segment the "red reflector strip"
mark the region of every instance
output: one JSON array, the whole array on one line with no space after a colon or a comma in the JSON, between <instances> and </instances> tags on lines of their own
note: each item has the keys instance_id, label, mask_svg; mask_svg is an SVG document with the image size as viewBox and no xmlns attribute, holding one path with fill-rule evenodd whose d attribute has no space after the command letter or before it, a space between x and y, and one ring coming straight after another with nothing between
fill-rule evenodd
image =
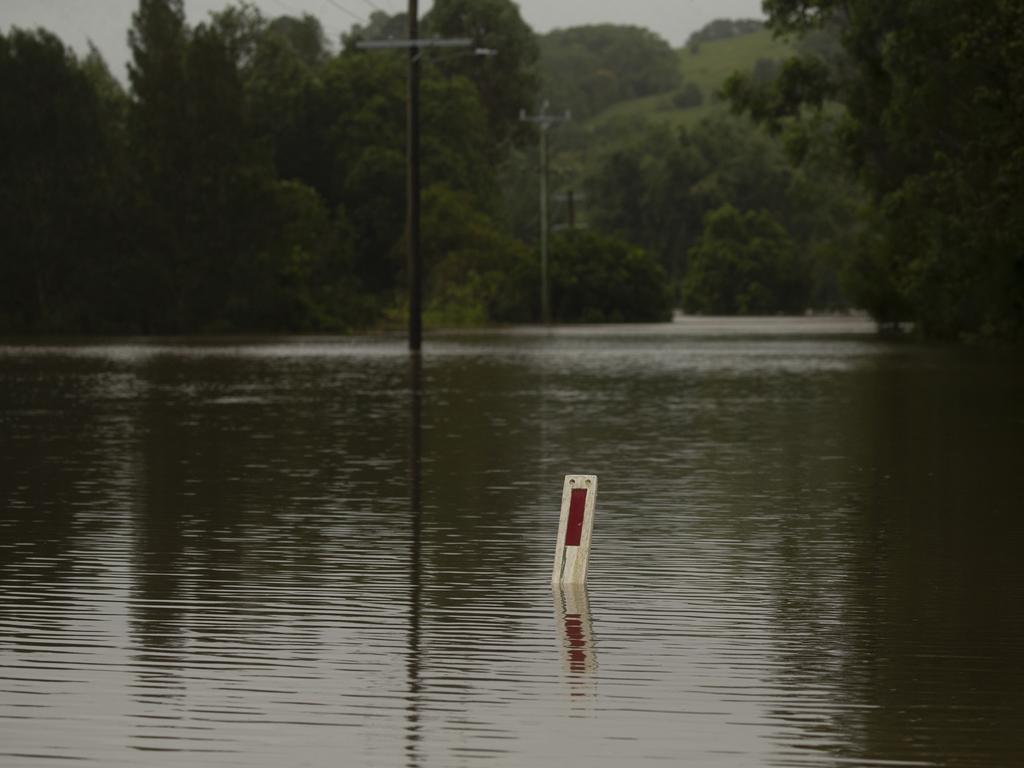
<instances>
[{"instance_id":1,"label":"red reflector strip","mask_svg":"<svg viewBox=\"0 0 1024 768\"><path fill-rule=\"evenodd\" d=\"M567 524L565 540L565 546L579 546L581 541L581 537L584 519L584 512L587 494L587 490L582 488L578 488L571 491L570 505Z\"/></svg>"},{"instance_id":2,"label":"red reflector strip","mask_svg":"<svg viewBox=\"0 0 1024 768\"><path fill-rule=\"evenodd\" d=\"M584 637L582 621L578 614L568 614L565 619L565 635L571 648L575 648L586 647L586 641Z\"/></svg>"}]
</instances>

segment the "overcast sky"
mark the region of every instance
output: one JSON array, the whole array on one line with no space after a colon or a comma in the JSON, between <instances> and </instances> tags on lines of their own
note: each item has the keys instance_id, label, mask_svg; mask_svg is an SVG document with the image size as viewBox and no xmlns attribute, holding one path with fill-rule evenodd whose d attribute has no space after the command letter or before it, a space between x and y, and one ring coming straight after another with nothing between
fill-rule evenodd
<instances>
[{"instance_id":1,"label":"overcast sky","mask_svg":"<svg viewBox=\"0 0 1024 768\"><path fill-rule=\"evenodd\" d=\"M640 25L653 30L677 46L682 45L689 34L714 18L761 18L761 0L519 0L519 5L526 21L539 33L562 27L605 22ZM115 73L124 78L124 69L128 56L126 37L131 15L137 5L137 0L0 0L0 29L6 32L11 26L30 27L42 26L54 32L78 51L85 51L87 39L92 40L104 54ZM406 8L405 0L253 0L264 14L270 16L308 12L318 17L334 42L356 22L362 22L376 8L392 13ZM205 18L211 10L218 10L229 4L228 0L184 0L190 22L195 23ZM420 0L421 13L430 8L431 0Z\"/></svg>"}]
</instances>

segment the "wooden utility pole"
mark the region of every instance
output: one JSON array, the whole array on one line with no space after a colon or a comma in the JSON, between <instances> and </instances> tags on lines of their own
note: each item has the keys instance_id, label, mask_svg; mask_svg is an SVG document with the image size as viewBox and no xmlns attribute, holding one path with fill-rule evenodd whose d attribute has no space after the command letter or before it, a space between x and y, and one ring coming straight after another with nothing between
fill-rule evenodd
<instances>
[{"instance_id":1,"label":"wooden utility pole","mask_svg":"<svg viewBox=\"0 0 1024 768\"><path fill-rule=\"evenodd\" d=\"M550 299L548 275L548 233L549 225L547 177L548 173L547 160L547 131L551 126L571 119L571 114L568 110L562 115L552 115L547 113L549 102L544 100L539 115L527 115L525 110L520 110L520 121L538 124L540 131L540 245L541 267L541 312L542 322L546 325L550 324Z\"/></svg>"},{"instance_id":2,"label":"wooden utility pole","mask_svg":"<svg viewBox=\"0 0 1024 768\"><path fill-rule=\"evenodd\" d=\"M434 47L467 48L474 46L470 38L431 38L419 39L418 34L418 0L408 0L408 40L383 40L358 42L356 47L362 49L407 49L409 57L408 69L407 116L407 219L406 223L409 306L408 343L410 352L418 354L422 345L422 289L423 275L420 245L420 71L421 49ZM492 55L491 50L479 49L475 52L484 55Z\"/></svg>"},{"instance_id":3,"label":"wooden utility pole","mask_svg":"<svg viewBox=\"0 0 1024 768\"><path fill-rule=\"evenodd\" d=\"M422 259L420 249L420 119L419 115L420 69L418 38L418 0L408 0L408 37L410 42L409 53L407 117L407 226L409 290L409 319L408 344L410 352L419 353L422 341Z\"/></svg>"}]
</instances>

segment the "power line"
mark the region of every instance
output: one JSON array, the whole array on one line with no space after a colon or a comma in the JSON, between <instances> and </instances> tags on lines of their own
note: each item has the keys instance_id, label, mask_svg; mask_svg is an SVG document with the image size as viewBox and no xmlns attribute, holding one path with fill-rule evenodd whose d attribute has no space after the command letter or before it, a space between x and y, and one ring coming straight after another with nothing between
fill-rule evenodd
<instances>
[{"instance_id":1,"label":"power line","mask_svg":"<svg viewBox=\"0 0 1024 768\"><path fill-rule=\"evenodd\" d=\"M371 0L362 0L363 3L372 8L382 13L389 15L393 15Z\"/></svg>"},{"instance_id":2,"label":"power line","mask_svg":"<svg viewBox=\"0 0 1024 768\"><path fill-rule=\"evenodd\" d=\"M327 0L327 2L350 17L360 24L366 24L367 20L342 5L335 0Z\"/></svg>"},{"instance_id":3,"label":"power line","mask_svg":"<svg viewBox=\"0 0 1024 768\"><path fill-rule=\"evenodd\" d=\"M556 115L546 112L550 104L545 100L538 115L528 115L524 109L520 110L519 121L532 123L539 126L540 142L540 244L541 266L541 313L542 321L545 325L550 324L550 298L548 278L548 199L547 176L548 172L547 149L547 133L552 126L569 121L572 117L568 110L562 115Z\"/></svg>"}]
</instances>

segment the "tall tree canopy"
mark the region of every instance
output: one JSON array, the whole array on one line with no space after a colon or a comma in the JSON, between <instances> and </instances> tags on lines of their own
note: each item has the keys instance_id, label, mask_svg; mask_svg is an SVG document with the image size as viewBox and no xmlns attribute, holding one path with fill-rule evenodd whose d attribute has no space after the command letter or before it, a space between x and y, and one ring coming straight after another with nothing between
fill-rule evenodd
<instances>
[{"instance_id":1,"label":"tall tree canopy","mask_svg":"<svg viewBox=\"0 0 1024 768\"><path fill-rule=\"evenodd\" d=\"M406 68L401 52L332 51L319 22L312 16L265 18L249 3L232 4L195 26L187 24L182 0L140 0L131 22L127 92L115 81L94 49L82 62L52 34L16 31L0 36L0 167L5 181L0 187L0 330L124 330L138 332L337 329L371 324L402 310ZM428 19L438 33L470 36L478 46L498 48L498 56L478 57L471 51L427 51L422 82L423 178L427 201L444 201L432 209L444 224L444 253L433 256L429 286L442 297L426 296L447 317L530 318L530 301L517 310L514 290L491 296L481 277L502 272L521 274L530 252L501 231L495 167L519 132L518 109L534 102L536 46L532 32L509 0L480 3L438 2ZM375 25L387 29L399 18L376 14Z\"/></svg>"},{"instance_id":2,"label":"tall tree canopy","mask_svg":"<svg viewBox=\"0 0 1024 768\"><path fill-rule=\"evenodd\" d=\"M871 243L853 269L862 287L861 301L887 320L908 312L926 333L937 336L988 335L1016 339L1024 337L1024 133L1024 6L1014 0L910 0L898 3L873 0L765 0L770 25L781 34L833 28L839 36L844 58L839 62L804 57L787 65L776 82L764 88L737 78L726 89L738 107L777 127L806 113L806 104L821 106L827 98L844 104L847 114L840 133L850 167L873 193L880 238Z\"/></svg>"},{"instance_id":3,"label":"tall tree canopy","mask_svg":"<svg viewBox=\"0 0 1024 768\"><path fill-rule=\"evenodd\" d=\"M0 184L0 329L49 330L71 327L95 328L97 324L93 306L103 288L104 270L89 264L89 259L117 245L113 232L116 207L110 172L114 167L116 108L101 96L88 72L79 67L71 51L51 34L43 31L31 32L14 29L8 36L0 35ZM95 61L93 75L103 77Z\"/></svg>"},{"instance_id":4,"label":"tall tree canopy","mask_svg":"<svg viewBox=\"0 0 1024 768\"><path fill-rule=\"evenodd\" d=\"M521 140L529 136L529 131L518 119L520 110L535 104L539 82L537 67L539 51L534 33L522 18L517 5L510 0L435 0L422 25L425 33L445 37L466 37L472 40L474 47L494 55L477 56L471 51L436 59L434 63L444 72L464 76L475 84L488 118L488 131L498 152L504 152L508 140Z\"/></svg>"}]
</instances>

